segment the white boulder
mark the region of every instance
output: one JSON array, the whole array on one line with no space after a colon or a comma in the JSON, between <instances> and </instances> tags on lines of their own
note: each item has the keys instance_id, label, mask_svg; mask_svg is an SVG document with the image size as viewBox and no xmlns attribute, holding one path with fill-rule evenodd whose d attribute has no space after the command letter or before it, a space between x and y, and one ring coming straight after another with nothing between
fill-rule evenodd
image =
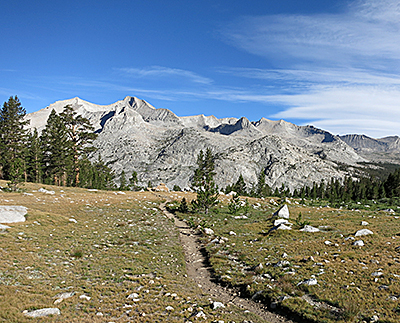
<instances>
[{"instance_id":1,"label":"white boulder","mask_svg":"<svg viewBox=\"0 0 400 323\"><path fill-rule=\"evenodd\" d=\"M60 315L61 313L61 311L57 308L42 308L44 309L40 309L29 312L23 313L26 315L24 316L33 317L31 318L43 317L51 315Z\"/></svg>"},{"instance_id":2,"label":"white boulder","mask_svg":"<svg viewBox=\"0 0 400 323\"><path fill-rule=\"evenodd\" d=\"M367 235L371 235L374 233L370 230L366 229L360 229L362 230L358 230L355 234L356 237L361 236Z\"/></svg>"},{"instance_id":3,"label":"white boulder","mask_svg":"<svg viewBox=\"0 0 400 323\"><path fill-rule=\"evenodd\" d=\"M27 208L23 206L6 206L2 205L4 206L0 206L0 223L10 223L21 222L25 222L25 216L27 213Z\"/></svg>"},{"instance_id":4,"label":"white boulder","mask_svg":"<svg viewBox=\"0 0 400 323\"><path fill-rule=\"evenodd\" d=\"M274 216L278 216L280 218L289 219L289 210L286 204L282 206L278 211L274 213Z\"/></svg>"}]
</instances>

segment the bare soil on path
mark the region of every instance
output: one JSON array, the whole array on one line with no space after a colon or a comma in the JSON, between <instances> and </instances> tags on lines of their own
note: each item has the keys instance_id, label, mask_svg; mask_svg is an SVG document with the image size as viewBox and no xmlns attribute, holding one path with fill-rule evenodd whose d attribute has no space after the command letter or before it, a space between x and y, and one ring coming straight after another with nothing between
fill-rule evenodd
<instances>
[{"instance_id":1,"label":"bare soil on path","mask_svg":"<svg viewBox=\"0 0 400 323\"><path fill-rule=\"evenodd\" d=\"M173 214L167 211L165 207L168 201L161 204L160 207L164 214L175 223L175 227L179 230L181 243L185 253L187 273L188 277L192 279L201 289L203 293L220 302L226 305L231 304L248 311L260 317L260 322L281 323L297 323L294 321L286 318L278 314L269 311L266 306L248 299L240 297L238 291L222 286L214 282L211 272L211 268L208 264L205 256L202 252L203 248L199 242L194 231L184 221L180 220Z\"/></svg>"}]
</instances>

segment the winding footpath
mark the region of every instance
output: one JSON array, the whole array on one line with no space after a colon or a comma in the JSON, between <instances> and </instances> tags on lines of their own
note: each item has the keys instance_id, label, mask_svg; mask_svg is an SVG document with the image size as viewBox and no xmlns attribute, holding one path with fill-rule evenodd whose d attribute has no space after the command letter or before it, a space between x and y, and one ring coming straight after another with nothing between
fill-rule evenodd
<instances>
[{"instance_id":1,"label":"winding footpath","mask_svg":"<svg viewBox=\"0 0 400 323\"><path fill-rule=\"evenodd\" d=\"M206 258L201 251L201 246L198 242L194 232L185 222L180 220L171 213L166 210L166 204L170 201L168 200L161 204L160 208L166 216L168 218L174 221L175 226L178 230L180 234L180 240L185 253L185 258L188 278L190 278L200 287L204 294L208 295L226 304L232 304L259 316L262 322L279 323L297 323L294 321L286 318L278 314L269 311L266 306L248 299L242 298L233 289L222 287L221 285L214 283L211 274L211 269L207 264ZM165 198L165 196L157 195L159 197Z\"/></svg>"}]
</instances>

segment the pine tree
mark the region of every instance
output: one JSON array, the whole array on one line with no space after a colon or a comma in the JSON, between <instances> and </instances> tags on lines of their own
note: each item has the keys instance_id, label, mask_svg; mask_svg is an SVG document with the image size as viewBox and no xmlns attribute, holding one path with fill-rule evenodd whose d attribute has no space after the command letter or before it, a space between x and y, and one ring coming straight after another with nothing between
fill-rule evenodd
<instances>
[{"instance_id":1,"label":"pine tree","mask_svg":"<svg viewBox=\"0 0 400 323\"><path fill-rule=\"evenodd\" d=\"M36 127L33 132L29 133L27 143L27 153L26 157L27 165L27 177L30 182L40 183L42 179L42 152L40 143L40 139Z\"/></svg>"},{"instance_id":2,"label":"pine tree","mask_svg":"<svg viewBox=\"0 0 400 323\"><path fill-rule=\"evenodd\" d=\"M129 190L128 183L127 185L126 175L124 170L123 169L120 175L120 181L119 190L123 191L125 190Z\"/></svg>"},{"instance_id":3,"label":"pine tree","mask_svg":"<svg viewBox=\"0 0 400 323\"><path fill-rule=\"evenodd\" d=\"M10 181L8 184L11 190L13 191L17 190L18 184L22 182L26 176L26 172L24 156L26 146L27 132L24 128L30 121L23 121L26 114L26 110L22 106L17 96L13 97L10 97L8 101L4 103L0 113L0 176Z\"/></svg>"},{"instance_id":4,"label":"pine tree","mask_svg":"<svg viewBox=\"0 0 400 323\"><path fill-rule=\"evenodd\" d=\"M41 144L41 148L43 152L44 182L48 184L51 184L67 186L68 180L68 173L70 173L73 164L72 157L72 148L68 138L67 128L66 128L64 123L60 116L53 110L52 110L47 121L46 127L44 129L40 138Z\"/></svg>"},{"instance_id":5,"label":"pine tree","mask_svg":"<svg viewBox=\"0 0 400 323\"><path fill-rule=\"evenodd\" d=\"M247 195L246 184L243 178L242 174L240 174L238 179L234 186L233 185L233 189L238 195L243 196Z\"/></svg>"},{"instance_id":6,"label":"pine tree","mask_svg":"<svg viewBox=\"0 0 400 323\"><path fill-rule=\"evenodd\" d=\"M62 121L65 125L67 132L68 138L71 143L73 163L74 180L75 186L79 186L80 178L80 174L79 159L91 152L95 151L95 148L90 144L95 140L98 135L93 132L94 128L88 119L81 116L76 113L70 105L65 106L63 111L60 115Z\"/></svg>"},{"instance_id":7,"label":"pine tree","mask_svg":"<svg viewBox=\"0 0 400 323\"><path fill-rule=\"evenodd\" d=\"M103 162L100 155L99 154L98 161L93 164L93 176L92 183L91 187L97 189L110 189L114 188L114 181L113 183L114 174L112 170Z\"/></svg>"},{"instance_id":8,"label":"pine tree","mask_svg":"<svg viewBox=\"0 0 400 323\"><path fill-rule=\"evenodd\" d=\"M129 189L134 191L138 190L137 182L138 184L137 172L135 171L133 171L130 178L129 179L129 185L128 183Z\"/></svg>"},{"instance_id":9,"label":"pine tree","mask_svg":"<svg viewBox=\"0 0 400 323\"><path fill-rule=\"evenodd\" d=\"M179 205L178 210L179 212L184 213L189 213L189 207L188 205L185 197L183 197Z\"/></svg>"},{"instance_id":10,"label":"pine tree","mask_svg":"<svg viewBox=\"0 0 400 323\"><path fill-rule=\"evenodd\" d=\"M215 174L214 169L214 157L212 153L210 148L207 148L205 155L202 150L200 152L197 158L197 168L194 173L192 181L192 186L193 190L197 193L197 199L192 201L193 206L194 208L205 212L205 214L208 214L210 208L214 206L218 203L218 189L213 179Z\"/></svg>"}]
</instances>

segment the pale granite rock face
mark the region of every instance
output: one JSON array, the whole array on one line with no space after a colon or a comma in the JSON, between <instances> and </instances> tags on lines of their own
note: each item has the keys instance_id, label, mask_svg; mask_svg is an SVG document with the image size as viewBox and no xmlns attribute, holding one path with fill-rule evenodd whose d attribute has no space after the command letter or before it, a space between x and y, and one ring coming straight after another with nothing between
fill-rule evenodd
<instances>
[{"instance_id":1,"label":"pale granite rock face","mask_svg":"<svg viewBox=\"0 0 400 323\"><path fill-rule=\"evenodd\" d=\"M199 151L211 148L216 157L216 184L221 188L236 182L241 173L248 186L254 185L260 172L264 171L266 175L266 183L273 188L283 186L293 189L332 178L342 179L349 173L339 170L337 163L352 165L366 160L358 155L355 151L337 136L311 126L298 126L282 120L272 121L264 118L254 123L245 118L227 118L221 119L204 115L181 117L166 109L156 109L147 102L134 97L127 98L107 106L96 105L77 98L57 102L42 110L26 115L31 121L29 127L42 130L52 109L60 113L67 104L71 105L77 112L91 121L99 135L94 144L99 150L90 157L96 161L100 153L103 160L108 163L118 176L123 170L128 177L135 170L138 174L139 185L146 186L149 181L155 186L163 182L170 190L175 185L189 189Z\"/></svg>"}]
</instances>

